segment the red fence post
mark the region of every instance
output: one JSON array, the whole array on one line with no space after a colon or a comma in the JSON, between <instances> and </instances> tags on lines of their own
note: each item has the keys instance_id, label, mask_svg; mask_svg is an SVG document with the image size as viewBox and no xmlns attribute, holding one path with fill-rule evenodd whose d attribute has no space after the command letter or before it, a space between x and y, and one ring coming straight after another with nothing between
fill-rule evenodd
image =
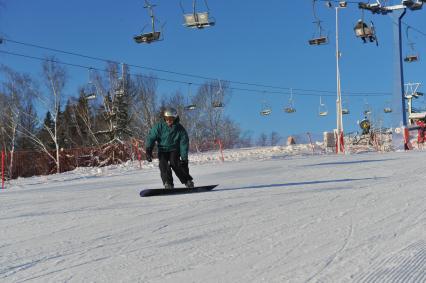
<instances>
[{"instance_id":1,"label":"red fence post","mask_svg":"<svg viewBox=\"0 0 426 283\"><path fill-rule=\"evenodd\" d=\"M4 180L5 164L5 152L3 148L2 150L1 157L2 167L1 165L2 175L2 189L4 189Z\"/></svg>"},{"instance_id":2,"label":"red fence post","mask_svg":"<svg viewBox=\"0 0 426 283\"><path fill-rule=\"evenodd\" d=\"M141 154L139 147L139 141L136 141L136 146L135 144L137 155L137 156L139 163L141 169L142 169Z\"/></svg>"},{"instance_id":3,"label":"red fence post","mask_svg":"<svg viewBox=\"0 0 426 283\"><path fill-rule=\"evenodd\" d=\"M408 128L404 128L404 149L407 150L412 150L413 148L410 141L410 135L409 130Z\"/></svg>"},{"instance_id":4,"label":"red fence post","mask_svg":"<svg viewBox=\"0 0 426 283\"><path fill-rule=\"evenodd\" d=\"M222 141L219 139L217 139L216 142L219 146L220 151L221 155L221 161L224 162L223 147Z\"/></svg>"}]
</instances>

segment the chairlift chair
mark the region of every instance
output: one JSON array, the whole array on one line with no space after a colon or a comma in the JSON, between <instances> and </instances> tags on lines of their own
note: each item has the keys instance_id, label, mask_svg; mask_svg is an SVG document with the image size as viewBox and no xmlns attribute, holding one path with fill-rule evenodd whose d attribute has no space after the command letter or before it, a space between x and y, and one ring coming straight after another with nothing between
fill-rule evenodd
<instances>
[{"instance_id":1,"label":"chairlift chair","mask_svg":"<svg viewBox=\"0 0 426 283\"><path fill-rule=\"evenodd\" d=\"M422 9L423 2L426 2L426 1L422 0L402 0L402 4L411 10L418 10Z\"/></svg>"},{"instance_id":2,"label":"chairlift chair","mask_svg":"<svg viewBox=\"0 0 426 283\"><path fill-rule=\"evenodd\" d=\"M377 1L376 3L369 3L359 2L358 5L359 9L366 10L368 10L372 12L372 14L379 14L386 15L389 11L390 10L386 9Z\"/></svg>"},{"instance_id":3,"label":"chairlift chair","mask_svg":"<svg viewBox=\"0 0 426 283\"><path fill-rule=\"evenodd\" d=\"M314 37L308 41L309 45L320 45L327 44L328 42L328 37L324 35L323 34L323 29L321 25L321 21L317 15L316 12L315 8L315 4L317 0L312 0L312 7L314 19L315 19L313 23L317 26L318 30L318 31L315 35L314 33Z\"/></svg>"},{"instance_id":4,"label":"chairlift chair","mask_svg":"<svg viewBox=\"0 0 426 283\"><path fill-rule=\"evenodd\" d=\"M284 112L288 113L289 114L295 113L296 111L295 106L294 108L293 93L292 89L290 89L290 97L288 103L286 107L284 107Z\"/></svg>"},{"instance_id":5,"label":"chairlift chair","mask_svg":"<svg viewBox=\"0 0 426 283\"><path fill-rule=\"evenodd\" d=\"M271 114L272 112L273 111L269 108L264 108L266 109L262 109L260 113L262 116L267 116Z\"/></svg>"},{"instance_id":6,"label":"chairlift chair","mask_svg":"<svg viewBox=\"0 0 426 283\"><path fill-rule=\"evenodd\" d=\"M213 26L215 25L215 21L213 17L209 17L209 10L208 5L206 0L204 0L205 4L207 8L207 11L203 12L197 12L196 9L196 0L193 0L193 12L191 13L185 13L181 2L181 7L184 14L184 26L190 28L195 28L202 29L206 27Z\"/></svg>"},{"instance_id":7,"label":"chairlift chair","mask_svg":"<svg viewBox=\"0 0 426 283\"><path fill-rule=\"evenodd\" d=\"M343 100L342 105L342 109L341 111L343 115L347 115L350 114L350 111L348 107L347 106L347 101L345 100Z\"/></svg>"},{"instance_id":8,"label":"chairlift chair","mask_svg":"<svg viewBox=\"0 0 426 283\"><path fill-rule=\"evenodd\" d=\"M318 45L327 44L328 42L328 38L326 36L322 36L320 37L311 39L307 42L309 42L309 45Z\"/></svg>"},{"instance_id":9,"label":"chairlift chair","mask_svg":"<svg viewBox=\"0 0 426 283\"><path fill-rule=\"evenodd\" d=\"M222 101L223 96L223 92L222 85L220 80L218 80L218 89L215 96L217 97L212 101L212 107L217 109L218 108L222 108L224 107L224 103Z\"/></svg>"},{"instance_id":10,"label":"chairlift chair","mask_svg":"<svg viewBox=\"0 0 426 283\"><path fill-rule=\"evenodd\" d=\"M213 101L212 103L212 107L215 108L223 108L224 106L224 104L220 101Z\"/></svg>"},{"instance_id":11,"label":"chairlift chair","mask_svg":"<svg viewBox=\"0 0 426 283\"><path fill-rule=\"evenodd\" d=\"M269 104L266 102L266 98L264 98L264 99L262 103L260 114L263 116L267 116L271 114L272 112L272 110ZM263 95L265 97L265 91Z\"/></svg>"},{"instance_id":12,"label":"chairlift chair","mask_svg":"<svg viewBox=\"0 0 426 283\"><path fill-rule=\"evenodd\" d=\"M319 116L327 116L328 114L327 106L322 102L322 97L320 96L319 114Z\"/></svg>"},{"instance_id":13,"label":"chairlift chair","mask_svg":"<svg viewBox=\"0 0 426 283\"><path fill-rule=\"evenodd\" d=\"M185 105L184 109L189 111L194 110L197 108L195 104L190 104L186 106Z\"/></svg>"},{"instance_id":14,"label":"chairlift chair","mask_svg":"<svg viewBox=\"0 0 426 283\"><path fill-rule=\"evenodd\" d=\"M413 62L417 62L419 59L418 55L407 55L404 59L405 62L409 63Z\"/></svg>"},{"instance_id":15,"label":"chairlift chair","mask_svg":"<svg viewBox=\"0 0 426 283\"><path fill-rule=\"evenodd\" d=\"M285 107L284 110L286 113L291 114L296 112L296 109L293 107L288 106L290 107Z\"/></svg>"},{"instance_id":16,"label":"chairlift chair","mask_svg":"<svg viewBox=\"0 0 426 283\"><path fill-rule=\"evenodd\" d=\"M392 112L392 108L390 107L385 107L384 109L384 113L386 113L387 114Z\"/></svg>"},{"instance_id":17,"label":"chairlift chair","mask_svg":"<svg viewBox=\"0 0 426 283\"><path fill-rule=\"evenodd\" d=\"M263 116L267 116L271 114L272 112L272 108L271 110L270 106L265 103L264 102L261 110L260 113Z\"/></svg>"},{"instance_id":18,"label":"chairlift chair","mask_svg":"<svg viewBox=\"0 0 426 283\"><path fill-rule=\"evenodd\" d=\"M156 32L151 32L134 36L134 39L136 43L145 43L149 44L155 41L159 41L160 39L160 34L162 34L158 31L154 31Z\"/></svg>"},{"instance_id":19,"label":"chairlift chair","mask_svg":"<svg viewBox=\"0 0 426 283\"><path fill-rule=\"evenodd\" d=\"M87 100L92 100L96 98L97 96L97 90L96 86L92 81L92 70L90 67L89 72L89 78L88 82L85 86L83 90L84 94L84 98Z\"/></svg>"},{"instance_id":20,"label":"chairlift chair","mask_svg":"<svg viewBox=\"0 0 426 283\"><path fill-rule=\"evenodd\" d=\"M386 103L383 110L384 112L384 113L388 114L392 112L392 110L391 106L389 102L386 102Z\"/></svg>"},{"instance_id":21,"label":"chairlift chair","mask_svg":"<svg viewBox=\"0 0 426 283\"><path fill-rule=\"evenodd\" d=\"M191 111L196 109L197 108L196 104L192 103L191 87L192 83L188 83L188 104L183 108L186 110Z\"/></svg>"},{"instance_id":22,"label":"chairlift chair","mask_svg":"<svg viewBox=\"0 0 426 283\"><path fill-rule=\"evenodd\" d=\"M149 9L151 20L152 31L147 33L143 33L143 32L139 35L134 36L134 38L135 42L139 44L141 43L145 43L149 44L156 41L159 41L161 36L161 32L155 30L155 18L153 12L153 7L155 7L155 5L151 5L148 1L149 0L145 0L145 4L147 4L143 7Z\"/></svg>"},{"instance_id":23,"label":"chairlift chair","mask_svg":"<svg viewBox=\"0 0 426 283\"><path fill-rule=\"evenodd\" d=\"M366 116L370 115L372 112L371 108L367 101L368 100L365 100L364 107L363 115L364 114Z\"/></svg>"},{"instance_id":24,"label":"chairlift chair","mask_svg":"<svg viewBox=\"0 0 426 283\"><path fill-rule=\"evenodd\" d=\"M119 95L124 95L124 89L122 87L118 87L115 91L115 95L121 96Z\"/></svg>"},{"instance_id":25,"label":"chairlift chair","mask_svg":"<svg viewBox=\"0 0 426 283\"><path fill-rule=\"evenodd\" d=\"M354 28L355 34L358 37L362 39L363 43L372 42L370 43L376 42L376 45L378 45L378 42L373 22L372 21L370 26L369 26L361 19L360 18Z\"/></svg>"},{"instance_id":26,"label":"chairlift chair","mask_svg":"<svg viewBox=\"0 0 426 283\"><path fill-rule=\"evenodd\" d=\"M410 53L408 53L404 59L404 61L408 63L417 62L419 59L419 57L414 47L415 43L410 40L409 35L409 30L410 26L409 25L406 29L407 44L409 47Z\"/></svg>"},{"instance_id":27,"label":"chairlift chair","mask_svg":"<svg viewBox=\"0 0 426 283\"><path fill-rule=\"evenodd\" d=\"M92 100L96 99L97 95L96 97L96 93L92 93L86 94L86 92L84 98L87 100Z\"/></svg>"},{"instance_id":28,"label":"chairlift chair","mask_svg":"<svg viewBox=\"0 0 426 283\"><path fill-rule=\"evenodd\" d=\"M125 89L124 80L121 79L123 78L119 78L115 85L114 94L117 96L121 96L125 94Z\"/></svg>"}]
</instances>

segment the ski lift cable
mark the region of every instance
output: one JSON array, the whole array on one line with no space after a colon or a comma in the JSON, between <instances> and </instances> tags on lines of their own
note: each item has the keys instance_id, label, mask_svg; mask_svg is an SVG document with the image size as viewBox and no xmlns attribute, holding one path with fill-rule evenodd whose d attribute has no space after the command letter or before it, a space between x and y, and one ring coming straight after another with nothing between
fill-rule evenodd
<instances>
[{"instance_id":1,"label":"ski lift cable","mask_svg":"<svg viewBox=\"0 0 426 283\"><path fill-rule=\"evenodd\" d=\"M73 67L83 68L88 69L90 68L97 71L103 72L107 72L106 70L77 64L63 62L58 60L52 60L56 63ZM40 61L44 61L47 59L38 57L20 54L0 50L0 53L2 53L32 59ZM372 93L367 93L353 94L349 96L357 96L362 97L369 96L376 97L386 95L392 95L389 93L378 93L370 92ZM229 87L230 90L243 91L256 93L260 91L258 89L254 89L233 87ZM315 90L307 90L315 93L306 93L298 92L294 94L301 96L311 96L316 97L319 95L315 94L322 91ZM163 81L182 84L188 84L188 81L176 80L169 79L157 77L158 80ZM287 92L273 91L266 90L263 92L270 94L280 94L287 95ZM135 77L141 77L145 78L150 76L143 75L139 74L133 74L129 72L128 75ZM334 94L326 95L328 94L323 94L323 96L327 96L334 97ZM192 83L195 85L203 85L203 83ZM301 91L300 89L297 90Z\"/></svg>"},{"instance_id":2,"label":"ski lift cable","mask_svg":"<svg viewBox=\"0 0 426 283\"><path fill-rule=\"evenodd\" d=\"M391 95L391 93L379 92L341 92L348 96L355 97L357 96L362 97L369 96L374 97ZM307 96L318 97L318 93L334 93L331 91L324 91L312 89L308 90L304 89L295 89L291 89L298 91L294 93L300 96ZM89 69L98 71L103 72L108 72L104 69L98 68L91 66L87 66L79 64L69 63L61 61L54 59L55 60L50 59L54 62L60 64L78 68ZM41 61L47 60L44 58L16 53L7 51L0 50L0 53L31 59ZM168 82L182 84L188 84L188 81L178 80L156 77L157 80ZM231 90L258 93L260 89L254 89L234 87L227 87ZM265 93L272 94L277 94L288 95L289 92L278 91L264 90ZM128 75L135 77L140 77L144 78L151 77L146 75L130 73L129 71ZM336 94L322 94L323 96L327 96L334 97ZM192 84L201 86L205 83L195 83L191 82ZM228 81L228 82L232 83L232 81Z\"/></svg>"},{"instance_id":3,"label":"ski lift cable","mask_svg":"<svg viewBox=\"0 0 426 283\"><path fill-rule=\"evenodd\" d=\"M55 52L76 56L88 59L100 61L104 62L108 62L119 63L118 61L80 54L75 52L66 51L48 47L38 45L34 44L21 42L7 38L2 38L8 41L17 44L24 45L36 48L43 49ZM154 68L137 65L129 64L125 64L131 67L145 69L155 71L184 76L186 76L208 80L212 80L212 78L208 77L177 72ZM236 81L229 81L230 83L248 85L252 86L279 89L288 90L289 88L261 84L251 83ZM318 90L296 89L294 90L307 91L314 91L328 93L333 93L336 91ZM362 93L350 92L344 92L347 94L360 94ZM381 93L373 92L379 94L388 94L386 93Z\"/></svg>"},{"instance_id":4,"label":"ski lift cable","mask_svg":"<svg viewBox=\"0 0 426 283\"><path fill-rule=\"evenodd\" d=\"M119 61L86 55L74 52L57 49L30 43L27 43L3 37L4 40L17 44L50 51L65 54L84 58L97 61L106 62L111 62L119 64ZM210 77L190 74L149 67L131 64L125 63L126 65L130 67L142 69L159 72L175 75L183 76L201 79L208 80L216 80ZM289 87L282 87L263 84L244 82L239 81L227 80L229 82L235 84L257 87L274 89L289 90ZM303 91L312 91L324 93L335 93L335 91L327 90L318 90L308 89L294 88L294 90ZM341 93L352 94L365 94L360 92L351 92L347 91ZM381 94L386 95L389 93L379 92L370 92L370 94Z\"/></svg>"},{"instance_id":5,"label":"ski lift cable","mask_svg":"<svg viewBox=\"0 0 426 283\"><path fill-rule=\"evenodd\" d=\"M421 30L414 27L404 22L401 23L408 27L412 29L414 31L415 31L420 34L426 37L426 32L421 31Z\"/></svg>"},{"instance_id":6,"label":"ski lift cable","mask_svg":"<svg viewBox=\"0 0 426 283\"><path fill-rule=\"evenodd\" d=\"M386 92L355 92L345 91L341 94L350 95L355 95L355 96L359 95L363 96L364 95L390 95ZM17 56L24 57L32 59L44 61L44 58L37 57L29 55L26 55L0 50L1 53ZM294 88L293 90L304 92L330 93L335 93L335 91L322 90L314 89L308 89ZM89 67L82 65L57 61L57 63L77 67L85 68L89 68ZM275 87L264 85L254 84L250 84L251 86L264 87L280 89L285 90L289 90L289 88L279 87ZM167 79L161 78L157 79L170 82L183 83L187 83L187 81ZM232 88L237 90L260 91L258 90L249 90L245 88ZM109 60L101 60L104 62L109 62L118 63L120 62ZM268 93L281 93L283 92L278 92L268 91ZM133 65L125 64L131 67L138 67ZM234 81L227 81L230 83L239 83ZM208 80L211 78L205 77L201 78ZM101 69L96 69L101 71ZM90 56L85 56L88 57Z\"/></svg>"}]
</instances>

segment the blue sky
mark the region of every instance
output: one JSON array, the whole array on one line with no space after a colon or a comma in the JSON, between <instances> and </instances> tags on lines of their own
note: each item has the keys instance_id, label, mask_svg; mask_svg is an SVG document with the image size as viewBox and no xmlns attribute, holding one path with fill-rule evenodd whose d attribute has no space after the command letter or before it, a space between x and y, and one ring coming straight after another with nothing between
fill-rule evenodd
<instances>
[{"instance_id":1,"label":"blue sky","mask_svg":"<svg viewBox=\"0 0 426 283\"><path fill-rule=\"evenodd\" d=\"M230 0L212 0L208 2L211 14L216 20L216 26L200 30L194 30L183 27L182 12L178 0L152 0L156 17L165 24L163 41L147 45L133 43L133 38L150 20L142 0L85 0L64 1L50 0L29 1L21 0L7 0L0 14L0 35L13 40L91 56L114 60L140 66L191 75L182 76L166 72L155 72L148 69L131 69L131 73L154 74L163 80L159 80L159 93L166 95L179 90L186 94L188 87L187 83L171 83L164 80L174 80L192 83L192 91L205 80L193 76L199 76L231 81L232 97L225 110L243 129L251 131L254 135L276 131L282 136L307 132L320 133L335 128L336 72L335 49L335 11L326 7L324 2L318 1L316 11L330 40L327 46L309 46L307 42L316 32L312 10L312 1L306 0L291 1L285 0L252 1ZM357 120L363 119L363 110L368 103L377 119L381 118L386 126L391 119L382 112L386 102L391 100L393 73L393 52L392 21L391 17L364 12L364 20L375 24L379 40L379 48L372 44L364 44L353 34L353 27L362 14L355 3L351 2L346 9L340 11L339 31L341 56L341 71L343 99L352 114L343 116L345 132L358 130ZM408 11L403 20L403 54L409 53L405 31L406 25L415 27L409 31L409 37L420 57L420 62L404 64L405 82L424 82L426 51L426 7L419 11ZM0 46L0 50L39 57L54 55L61 61L102 69L105 65L101 62L7 42ZM40 76L41 62L0 53L0 62L20 71L24 71ZM77 88L87 82L88 70L80 68L67 67L70 77L67 88L68 95L75 95ZM294 89L293 96L296 113L290 114L282 112L289 99L290 88ZM318 117L319 97L328 106L329 116ZM272 115L265 117L259 115L263 100L272 107ZM186 9L190 12L192 0L181 0ZM277 87L271 88L233 83L241 82ZM197 0L199 10L205 10L204 1ZM415 102L421 107L424 102L422 98ZM360 97L360 93L371 94Z\"/></svg>"}]
</instances>

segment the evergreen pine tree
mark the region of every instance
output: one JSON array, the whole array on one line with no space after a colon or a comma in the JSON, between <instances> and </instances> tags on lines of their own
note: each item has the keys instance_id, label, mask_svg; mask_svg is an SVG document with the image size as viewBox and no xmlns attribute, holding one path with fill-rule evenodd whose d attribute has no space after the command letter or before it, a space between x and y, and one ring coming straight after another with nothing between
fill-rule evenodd
<instances>
[{"instance_id":1,"label":"evergreen pine tree","mask_svg":"<svg viewBox=\"0 0 426 283\"><path fill-rule=\"evenodd\" d=\"M25 114L20 116L20 130L25 133L18 136L17 145L17 149L33 150L36 148L32 140L28 135L35 134L37 130L37 121L33 118L37 115L35 110L33 104L30 103L26 105L24 110Z\"/></svg>"},{"instance_id":2,"label":"evergreen pine tree","mask_svg":"<svg viewBox=\"0 0 426 283\"><path fill-rule=\"evenodd\" d=\"M41 142L45 145L47 149L55 149L55 144L53 139L51 135L47 129L49 129L53 134L54 130L54 122L51 115L50 111L47 111L47 112L42 125L39 131L39 138Z\"/></svg>"}]
</instances>

